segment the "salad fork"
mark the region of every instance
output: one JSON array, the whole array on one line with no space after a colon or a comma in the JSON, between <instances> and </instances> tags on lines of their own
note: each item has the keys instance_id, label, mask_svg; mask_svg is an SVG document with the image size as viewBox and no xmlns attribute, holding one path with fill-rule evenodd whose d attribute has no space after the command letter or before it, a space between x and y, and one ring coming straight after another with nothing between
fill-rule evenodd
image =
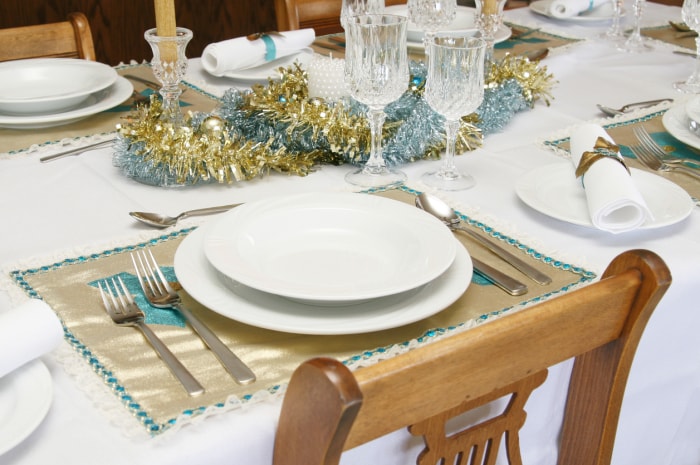
<instances>
[{"instance_id":1,"label":"salad fork","mask_svg":"<svg viewBox=\"0 0 700 465\"><path fill-rule=\"evenodd\" d=\"M149 327L144 322L145 318L144 314L135 303L132 296L124 284L121 277L111 279L111 287L107 279L97 284L106 310L114 323L120 326L134 326L141 331L173 374L181 383L191 397L204 393L204 388Z\"/></svg>"},{"instance_id":2,"label":"salad fork","mask_svg":"<svg viewBox=\"0 0 700 465\"><path fill-rule=\"evenodd\" d=\"M252 370L247 366L203 323L187 308L182 305L181 298L168 282L151 251L146 252L142 250L131 256L135 271L144 294L152 306L160 308L173 308L179 310L192 327L217 357L224 367L240 385L244 385L254 382L256 377Z\"/></svg>"},{"instance_id":3,"label":"salad fork","mask_svg":"<svg viewBox=\"0 0 700 465\"><path fill-rule=\"evenodd\" d=\"M691 164L696 166L700 165L700 161L698 161L686 158L675 157L667 152L655 141L653 139L646 129L642 126L633 126L633 132L641 144L643 146L663 162L664 162L670 165L678 165Z\"/></svg>"},{"instance_id":4,"label":"salad fork","mask_svg":"<svg viewBox=\"0 0 700 465\"><path fill-rule=\"evenodd\" d=\"M669 165L663 161L647 148L643 146L632 146L630 149L637 159L643 164L653 171L663 172L678 171L686 174L697 179L700 179L700 173L682 165Z\"/></svg>"}]
</instances>

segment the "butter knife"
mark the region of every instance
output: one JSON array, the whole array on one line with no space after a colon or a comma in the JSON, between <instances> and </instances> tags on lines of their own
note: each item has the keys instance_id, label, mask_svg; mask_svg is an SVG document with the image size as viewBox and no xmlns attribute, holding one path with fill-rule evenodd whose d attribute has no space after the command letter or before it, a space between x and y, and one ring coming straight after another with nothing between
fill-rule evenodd
<instances>
[{"instance_id":1,"label":"butter knife","mask_svg":"<svg viewBox=\"0 0 700 465\"><path fill-rule=\"evenodd\" d=\"M527 293L528 289L525 284L505 274L473 257L471 257L474 270L482 276L509 294L514 296L518 296Z\"/></svg>"},{"instance_id":2,"label":"butter knife","mask_svg":"<svg viewBox=\"0 0 700 465\"><path fill-rule=\"evenodd\" d=\"M88 151L94 150L98 148L105 147L113 144L113 140L107 140L99 142L90 144L79 147L77 147L64 151L54 154L42 157L39 159L41 163L44 163L63 158L78 155Z\"/></svg>"}]
</instances>

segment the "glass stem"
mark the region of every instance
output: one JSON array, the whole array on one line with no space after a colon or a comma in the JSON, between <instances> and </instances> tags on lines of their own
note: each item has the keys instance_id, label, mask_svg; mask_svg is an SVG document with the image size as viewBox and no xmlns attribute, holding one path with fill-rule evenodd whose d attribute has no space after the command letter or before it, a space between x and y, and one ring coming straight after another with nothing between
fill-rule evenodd
<instances>
[{"instance_id":1,"label":"glass stem","mask_svg":"<svg viewBox=\"0 0 700 465\"><path fill-rule=\"evenodd\" d=\"M382 134L383 126L386 116L383 109L370 109L368 116L371 136L371 140L370 157L365 165L364 170L374 173L381 172L386 166L385 162L382 155Z\"/></svg>"},{"instance_id":2,"label":"glass stem","mask_svg":"<svg viewBox=\"0 0 700 465\"><path fill-rule=\"evenodd\" d=\"M700 35L695 38L696 46L696 47L695 70L691 78L695 83L700 82Z\"/></svg>"},{"instance_id":3,"label":"glass stem","mask_svg":"<svg viewBox=\"0 0 700 465\"><path fill-rule=\"evenodd\" d=\"M613 16L611 26L609 30L608 35L614 37L618 37L624 35L621 26L621 12L623 0L613 0Z\"/></svg>"},{"instance_id":4,"label":"glass stem","mask_svg":"<svg viewBox=\"0 0 700 465\"><path fill-rule=\"evenodd\" d=\"M445 158L440 169L441 174L445 177L450 178L454 178L460 176L458 175L454 161L456 152L456 141L457 135L460 125L460 120L446 120L445 124L446 136L446 141Z\"/></svg>"}]
</instances>

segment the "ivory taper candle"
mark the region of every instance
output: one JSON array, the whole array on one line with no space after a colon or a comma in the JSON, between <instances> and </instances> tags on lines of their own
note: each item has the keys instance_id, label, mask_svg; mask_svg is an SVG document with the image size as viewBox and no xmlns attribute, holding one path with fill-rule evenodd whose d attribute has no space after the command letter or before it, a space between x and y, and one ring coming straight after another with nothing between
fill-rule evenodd
<instances>
[{"instance_id":1,"label":"ivory taper candle","mask_svg":"<svg viewBox=\"0 0 700 465\"><path fill-rule=\"evenodd\" d=\"M498 14L498 0L483 0L483 11L482 9L483 14L492 15Z\"/></svg>"},{"instance_id":2,"label":"ivory taper candle","mask_svg":"<svg viewBox=\"0 0 700 465\"><path fill-rule=\"evenodd\" d=\"M174 0L154 0L155 4L156 28L158 36L165 37L176 37L176 22ZM160 43L161 61L172 63L177 60L177 49L176 44L172 43Z\"/></svg>"}]
</instances>

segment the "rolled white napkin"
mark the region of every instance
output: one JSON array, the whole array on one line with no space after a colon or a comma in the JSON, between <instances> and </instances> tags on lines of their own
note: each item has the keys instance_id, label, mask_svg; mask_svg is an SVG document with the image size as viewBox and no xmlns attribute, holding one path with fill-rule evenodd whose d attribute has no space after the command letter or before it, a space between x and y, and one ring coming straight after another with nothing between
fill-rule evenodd
<instances>
[{"instance_id":1,"label":"rolled white napkin","mask_svg":"<svg viewBox=\"0 0 700 465\"><path fill-rule=\"evenodd\" d=\"M215 76L224 76L226 72L256 67L271 61L291 55L307 49L315 39L315 31L311 28L271 34L250 41L247 37L240 37L207 45L202 54L202 65L206 71Z\"/></svg>"},{"instance_id":2,"label":"rolled white napkin","mask_svg":"<svg viewBox=\"0 0 700 465\"><path fill-rule=\"evenodd\" d=\"M44 301L37 299L32 299L20 306L0 314L0 378L28 362L52 350L59 344L63 337L62 325L54 312Z\"/></svg>"},{"instance_id":3,"label":"rolled white napkin","mask_svg":"<svg viewBox=\"0 0 700 465\"><path fill-rule=\"evenodd\" d=\"M548 11L551 16L558 18L568 18L576 16L583 12L591 10L594 8L610 1L611 0L552 0L549 6Z\"/></svg>"},{"instance_id":4,"label":"rolled white napkin","mask_svg":"<svg viewBox=\"0 0 700 465\"><path fill-rule=\"evenodd\" d=\"M594 226L600 229L614 233L620 233L636 229L643 225L647 220L652 220L653 216L641 194L636 187L631 176L623 165L612 158L608 159L603 158L593 163L583 176L583 183L590 217ZM593 151L596 140L601 137L612 143L612 139L602 127L594 124L586 124L576 128L571 135L571 159L576 169L584 152Z\"/></svg>"}]
</instances>

